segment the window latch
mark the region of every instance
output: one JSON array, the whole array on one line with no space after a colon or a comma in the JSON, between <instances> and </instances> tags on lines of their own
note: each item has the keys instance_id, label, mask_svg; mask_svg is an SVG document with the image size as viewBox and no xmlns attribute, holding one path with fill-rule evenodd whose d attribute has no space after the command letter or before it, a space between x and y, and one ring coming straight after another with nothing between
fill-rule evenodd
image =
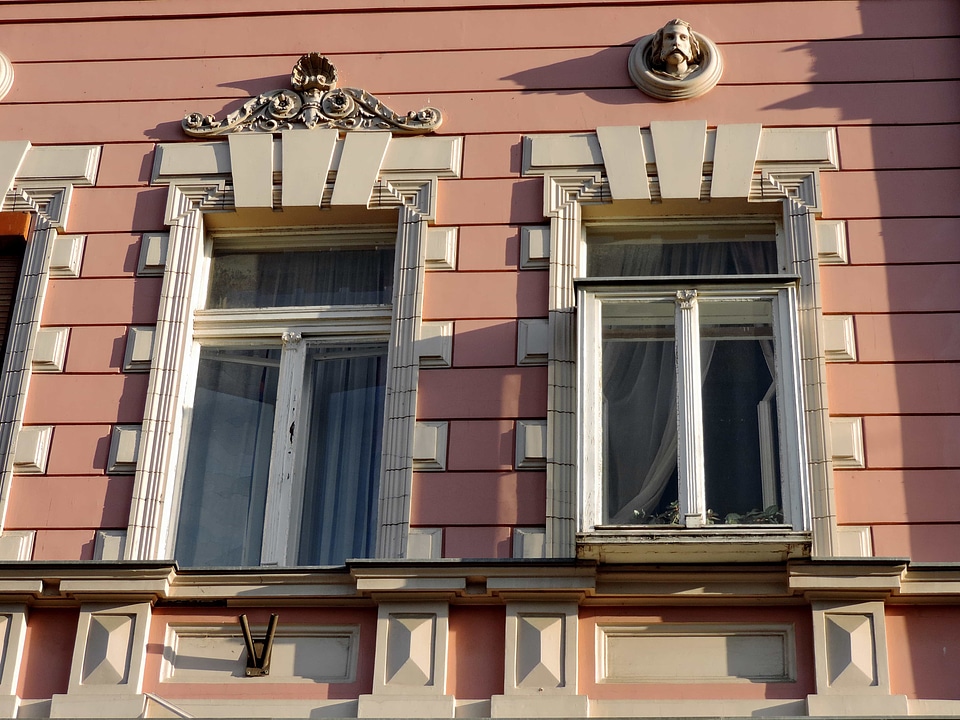
<instances>
[{"instance_id":1,"label":"window latch","mask_svg":"<svg viewBox=\"0 0 960 720\"><path fill-rule=\"evenodd\" d=\"M265 637L262 641L253 639L248 620L246 614L240 614L239 619L247 653L245 673L246 677L260 677L269 675L272 650L278 619L278 614L271 614Z\"/></svg>"}]
</instances>

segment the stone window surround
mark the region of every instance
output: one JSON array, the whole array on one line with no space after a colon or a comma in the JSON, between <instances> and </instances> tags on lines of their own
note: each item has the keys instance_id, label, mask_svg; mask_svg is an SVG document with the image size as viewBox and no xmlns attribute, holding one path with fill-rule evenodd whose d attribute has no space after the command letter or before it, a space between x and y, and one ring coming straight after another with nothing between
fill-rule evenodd
<instances>
[{"instance_id":1,"label":"stone window surround","mask_svg":"<svg viewBox=\"0 0 960 720\"><path fill-rule=\"evenodd\" d=\"M224 141L159 145L152 184L169 186L165 221L170 233L138 463L124 555L130 561L170 556L171 512L181 435L179 409L190 381L186 358L193 341L192 323L197 294L195 269L200 261L208 228L230 223L267 231L272 224L288 227L319 226L326 218L319 209L360 224L382 224L385 210L399 209L395 315L388 382L385 416L391 418L384 441L384 464L381 480L377 557L405 557L409 524L409 502L411 481L423 273L426 264L428 224L435 215L438 178L458 176L463 141L456 137L392 138L388 132L340 135L334 130L291 130L275 136L268 134L231 135Z\"/></svg>"},{"instance_id":2,"label":"stone window surround","mask_svg":"<svg viewBox=\"0 0 960 720\"><path fill-rule=\"evenodd\" d=\"M778 202L800 280L797 294L803 374L809 493L805 500L811 520L805 531L768 538L770 551L790 555L836 556L837 538L825 380L825 355L819 330L821 322L816 215L820 212L819 171L838 169L836 136L833 128L762 128L760 124L724 125L708 130L706 121L652 122L650 127L601 127L594 133L525 136L522 175L544 177L544 216L550 219L550 280L549 315L551 339L548 398L547 515L546 557L570 557L579 554L610 560L617 556L632 562L638 559L637 545L631 536L609 538L591 549L577 533L579 499L577 444L568 440L578 436L576 374L576 305L573 280L580 275L583 223L592 217L661 215L664 201L681 203L686 213L717 215L745 213L753 202ZM748 538L738 542L718 537L727 547L715 554L718 560L744 553L743 559L767 559L759 543ZM645 557L651 560L658 548L643 542ZM683 551L683 543L665 543L662 534L660 546Z\"/></svg>"}]
</instances>

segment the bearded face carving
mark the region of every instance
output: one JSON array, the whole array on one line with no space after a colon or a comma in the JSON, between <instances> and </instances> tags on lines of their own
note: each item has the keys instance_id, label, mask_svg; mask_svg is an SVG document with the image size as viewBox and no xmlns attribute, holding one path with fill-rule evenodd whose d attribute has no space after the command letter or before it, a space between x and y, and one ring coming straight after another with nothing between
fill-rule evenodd
<instances>
[{"instance_id":1,"label":"bearded face carving","mask_svg":"<svg viewBox=\"0 0 960 720\"><path fill-rule=\"evenodd\" d=\"M692 98L703 94L716 85L722 72L722 60L717 46L708 38L693 31L689 22L675 17L655 32L640 39L628 58L628 68L632 80L642 91L655 98L663 100L679 100Z\"/></svg>"},{"instance_id":2,"label":"bearded face carving","mask_svg":"<svg viewBox=\"0 0 960 720\"><path fill-rule=\"evenodd\" d=\"M690 24L680 19L674 19L657 31L650 46L650 64L654 71L676 79L682 79L699 68L702 57L700 45L691 28Z\"/></svg>"}]
</instances>

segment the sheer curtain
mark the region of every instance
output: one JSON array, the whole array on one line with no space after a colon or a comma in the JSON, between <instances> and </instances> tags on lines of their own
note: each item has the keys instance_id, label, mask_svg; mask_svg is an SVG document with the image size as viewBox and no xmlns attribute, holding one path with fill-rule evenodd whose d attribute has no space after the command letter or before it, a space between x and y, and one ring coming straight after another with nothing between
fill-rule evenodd
<instances>
[{"instance_id":1,"label":"sheer curtain","mask_svg":"<svg viewBox=\"0 0 960 720\"><path fill-rule=\"evenodd\" d=\"M349 558L366 557L372 554L377 525L377 510L386 368L386 357L382 348L328 348L315 351L308 360L311 368L312 386L309 413L309 449L304 477L304 497L298 563L302 565L339 565Z\"/></svg>"},{"instance_id":2,"label":"sheer curtain","mask_svg":"<svg viewBox=\"0 0 960 720\"><path fill-rule=\"evenodd\" d=\"M676 346L672 340L608 340L608 329L604 323L602 384L604 403L604 521L613 524L642 523L663 510L661 501L677 468L678 433L677 420ZM750 242L732 243L620 243L601 247L590 256L588 269L592 276L625 277L673 276L678 278L737 273L752 274L776 271L776 260L764 244ZM701 339L701 375L706 378L715 344L713 340ZM644 303L636 303L642 311Z\"/></svg>"},{"instance_id":3,"label":"sheer curtain","mask_svg":"<svg viewBox=\"0 0 960 720\"><path fill-rule=\"evenodd\" d=\"M214 257L207 307L211 309L341 305L387 305L392 302L394 262L394 248L331 249L325 250L245 253L239 252L216 253Z\"/></svg>"},{"instance_id":4,"label":"sheer curtain","mask_svg":"<svg viewBox=\"0 0 960 720\"><path fill-rule=\"evenodd\" d=\"M204 348L201 353L181 497L175 556L182 566L242 566L259 565L279 372L280 349L236 349Z\"/></svg>"}]
</instances>

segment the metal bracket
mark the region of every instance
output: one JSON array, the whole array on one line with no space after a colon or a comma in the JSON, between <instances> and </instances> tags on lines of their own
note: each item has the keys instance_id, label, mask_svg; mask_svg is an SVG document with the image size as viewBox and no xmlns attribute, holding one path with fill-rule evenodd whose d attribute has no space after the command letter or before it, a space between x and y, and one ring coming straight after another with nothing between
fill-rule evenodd
<instances>
[{"instance_id":1,"label":"metal bracket","mask_svg":"<svg viewBox=\"0 0 960 720\"><path fill-rule=\"evenodd\" d=\"M247 653L245 673L246 677L260 677L269 675L272 650L278 619L278 614L271 614L265 637L262 641L255 641L252 636L248 620L246 614L240 614L239 619Z\"/></svg>"}]
</instances>

